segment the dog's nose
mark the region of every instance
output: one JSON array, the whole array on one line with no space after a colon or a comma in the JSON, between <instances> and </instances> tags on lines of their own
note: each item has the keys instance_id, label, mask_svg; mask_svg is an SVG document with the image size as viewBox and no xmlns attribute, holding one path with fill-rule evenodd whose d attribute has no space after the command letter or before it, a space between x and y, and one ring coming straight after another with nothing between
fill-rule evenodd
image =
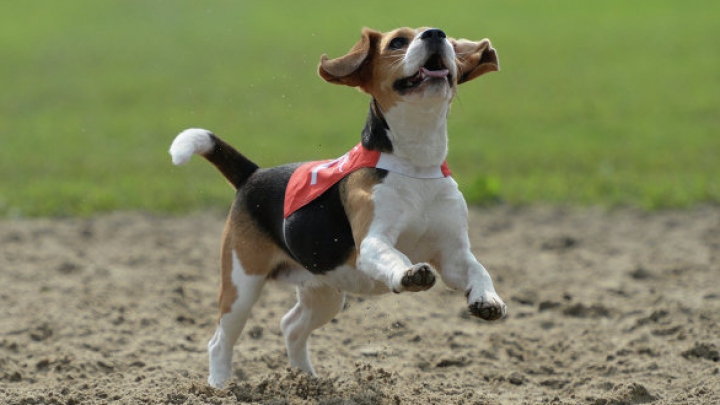
<instances>
[{"instance_id":1,"label":"dog's nose","mask_svg":"<svg viewBox=\"0 0 720 405\"><path fill-rule=\"evenodd\" d=\"M421 34L421 39L424 40L436 40L434 41L440 40L446 38L446 36L445 32L439 29L433 28L434 29L429 29L425 31Z\"/></svg>"}]
</instances>

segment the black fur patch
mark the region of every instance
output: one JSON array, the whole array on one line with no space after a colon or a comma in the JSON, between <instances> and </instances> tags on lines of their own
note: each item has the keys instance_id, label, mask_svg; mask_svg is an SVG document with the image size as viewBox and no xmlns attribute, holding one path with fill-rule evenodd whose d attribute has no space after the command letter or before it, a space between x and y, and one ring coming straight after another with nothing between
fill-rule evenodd
<instances>
[{"instance_id":1,"label":"black fur patch","mask_svg":"<svg viewBox=\"0 0 720 405\"><path fill-rule=\"evenodd\" d=\"M287 247L297 261L313 273L323 273L333 269L347 261L355 246L350 225L345 212L340 194L340 183L336 183L318 198L295 212L285 220L285 242Z\"/></svg>"},{"instance_id":2,"label":"black fur patch","mask_svg":"<svg viewBox=\"0 0 720 405\"><path fill-rule=\"evenodd\" d=\"M242 187L245 182L258 168L258 166L221 139L217 138L214 134L210 133L209 135L215 145L212 150L203 156L216 167L236 189Z\"/></svg>"},{"instance_id":3,"label":"black fur patch","mask_svg":"<svg viewBox=\"0 0 720 405\"><path fill-rule=\"evenodd\" d=\"M345 178L337 183L315 200L304 206L285 219L283 213L285 190L292 174L301 163L294 163L267 169L260 169L250 177L245 185L238 193L239 202L249 214L258 227L270 236L274 242L304 267L312 273L321 274L334 269L346 262L355 248L351 227L344 208L341 191ZM378 179L384 178L388 171L376 169Z\"/></svg>"},{"instance_id":4,"label":"black fur patch","mask_svg":"<svg viewBox=\"0 0 720 405\"><path fill-rule=\"evenodd\" d=\"M362 131L362 145L368 149L382 152L391 153L393 150L393 146L387 134L389 127L374 99L371 102L368 115L365 126Z\"/></svg>"},{"instance_id":5,"label":"black fur patch","mask_svg":"<svg viewBox=\"0 0 720 405\"><path fill-rule=\"evenodd\" d=\"M274 242L290 254L284 242L283 233L283 215L285 192L287 185L292 174L302 163L294 163L265 169L259 169L249 178L243 188L239 190L237 198L240 204L250 215L260 229L269 235Z\"/></svg>"}]
</instances>

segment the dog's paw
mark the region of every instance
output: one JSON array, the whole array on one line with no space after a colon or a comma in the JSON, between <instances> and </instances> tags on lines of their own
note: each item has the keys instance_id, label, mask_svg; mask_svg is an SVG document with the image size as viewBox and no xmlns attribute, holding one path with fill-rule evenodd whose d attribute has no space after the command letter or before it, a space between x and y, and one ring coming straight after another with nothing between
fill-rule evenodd
<instances>
[{"instance_id":1,"label":"dog's paw","mask_svg":"<svg viewBox=\"0 0 720 405\"><path fill-rule=\"evenodd\" d=\"M471 315L489 321L494 321L503 318L506 314L506 305L495 292L486 292L477 299L472 301L468 305L468 309Z\"/></svg>"},{"instance_id":2,"label":"dog's paw","mask_svg":"<svg viewBox=\"0 0 720 405\"><path fill-rule=\"evenodd\" d=\"M208 378L208 384L214 388L219 389L223 389L227 381L231 379L230 375L225 375L221 373L211 373Z\"/></svg>"},{"instance_id":3,"label":"dog's paw","mask_svg":"<svg viewBox=\"0 0 720 405\"><path fill-rule=\"evenodd\" d=\"M428 263L419 263L414 265L403 274L401 281L401 288L394 292L409 291L414 292L428 290L436 283L436 277L435 270Z\"/></svg>"}]
</instances>

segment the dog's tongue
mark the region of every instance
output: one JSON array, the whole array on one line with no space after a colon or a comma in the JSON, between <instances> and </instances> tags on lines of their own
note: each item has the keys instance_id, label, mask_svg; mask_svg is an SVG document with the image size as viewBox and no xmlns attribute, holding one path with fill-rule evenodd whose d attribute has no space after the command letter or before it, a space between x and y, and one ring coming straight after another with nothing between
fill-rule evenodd
<instances>
[{"instance_id":1,"label":"dog's tongue","mask_svg":"<svg viewBox=\"0 0 720 405\"><path fill-rule=\"evenodd\" d=\"M429 70L422 66L421 71L424 75L431 77L440 78L446 77L449 73L450 72L446 69L438 70Z\"/></svg>"}]
</instances>

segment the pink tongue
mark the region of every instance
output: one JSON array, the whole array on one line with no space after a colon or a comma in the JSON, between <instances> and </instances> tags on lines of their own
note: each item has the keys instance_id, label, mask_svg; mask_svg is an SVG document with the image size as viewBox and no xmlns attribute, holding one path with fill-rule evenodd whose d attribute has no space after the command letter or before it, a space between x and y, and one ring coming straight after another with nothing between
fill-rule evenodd
<instances>
[{"instance_id":1,"label":"pink tongue","mask_svg":"<svg viewBox=\"0 0 720 405\"><path fill-rule=\"evenodd\" d=\"M446 77L449 73L450 72L446 69L438 70L429 70L423 67L422 66L421 71L422 73L427 76L439 78Z\"/></svg>"}]
</instances>

